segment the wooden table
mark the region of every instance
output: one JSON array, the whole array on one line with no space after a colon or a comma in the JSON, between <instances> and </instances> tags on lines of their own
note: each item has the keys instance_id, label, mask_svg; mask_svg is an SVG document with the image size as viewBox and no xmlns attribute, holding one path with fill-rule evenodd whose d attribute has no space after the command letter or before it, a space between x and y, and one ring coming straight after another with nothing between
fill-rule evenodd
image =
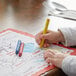
<instances>
[{"instance_id":1,"label":"wooden table","mask_svg":"<svg viewBox=\"0 0 76 76\"><path fill-rule=\"evenodd\" d=\"M67 76L62 70L58 68L55 68L42 75L43 76Z\"/></svg>"},{"instance_id":2,"label":"wooden table","mask_svg":"<svg viewBox=\"0 0 76 76\"><path fill-rule=\"evenodd\" d=\"M30 33L34 35L38 32L43 29L44 22L48 15L47 16L48 12L48 10L41 4L46 0L0 0L0 31L1 31L8 28L13 28L26 32ZM56 68L50 71L49 72L46 76L66 76L60 69ZM47 0L48 3L50 0Z\"/></svg>"}]
</instances>

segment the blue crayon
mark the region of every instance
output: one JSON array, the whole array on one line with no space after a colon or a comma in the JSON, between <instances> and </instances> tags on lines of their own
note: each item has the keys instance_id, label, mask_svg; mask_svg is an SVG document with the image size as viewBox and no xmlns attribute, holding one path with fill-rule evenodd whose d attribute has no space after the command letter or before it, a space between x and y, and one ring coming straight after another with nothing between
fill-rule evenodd
<instances>
[{"instance_id":1,"label":"blue crayon","mask_svg":"<svg viewBox=\"0 0 76 76\"><path fill-rule=\"evenodd\" d=\"M16 54L18 54L20 49L21 44L21 40L18 40L16 50Z\"/></svg>"}]
</instances>

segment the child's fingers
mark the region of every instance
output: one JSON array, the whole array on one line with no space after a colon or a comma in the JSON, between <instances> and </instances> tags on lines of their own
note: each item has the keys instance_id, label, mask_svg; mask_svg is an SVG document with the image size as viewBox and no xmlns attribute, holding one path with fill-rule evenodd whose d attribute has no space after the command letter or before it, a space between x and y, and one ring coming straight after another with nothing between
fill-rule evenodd
<instances>
[{"instance_id":1,"label":"child's fingers","mask_svg":"<svg viewBox=\"0 0 76 76\"><path fill-rule=\"evenodd\" d=\"M36 35L35 34L35 39L38 44L40 44L42 38L41 37L42 33L41 32L39 33Z\"/></svg>"},{"instance_id":2,"label":"child's fingers","mask_svg":"<svg viewBox=\"0 0 76 76\"><path fill-rule=\"evenodd\" d=\"M54 54L50 53L50 51L46 51L44 52L44 56L45 60L47 58L54 58Z\"/></svg>"},{"instance_id":3,"label":"child's fingers","mask_svg":"<svg viewBox=\"0 0 76 76\"><path fill-rule=\"evenodd\" d=\"M41 41L39 37L37 39L36 37L36 41L39 45Z\"/></svg>"},{"instance_id":4,"label":"child's fingers","mask_svg":"<svg viewBox=\"0 0 76 76\"><path fill-rule=\"evenodd\" d=\"M45 60L49 65L51 61L50 62L50 58L48 58Z\"/></svg>"},{"instance_id":5,"label":"child's fingers","mask_svg":"<svg viewBox=\"0 0 76 76\"><path fill-rule=\"evenodd\" d=\"M50 45L50 44L46 44L48 48Z\"/></svg>"},{"instance_id":6,"label":"child's fingers","mask_svg":"<svg viewBox=\"0 0 76 76\"><path fill-rule=\"evenodd\" d=\"M44 43L43 47L46 48L50 46L50 44L46 43Z\"/></svg>"},{"instance_id":7,"label":"child's fingers","mask_svg":"<svg viewBox=\"0 0 76 76\"><path fill-rule=\"evenodd\" d=\"M47 39L46 41L46 46L49 47L50 45L49 41Z\"/></svg>"},{"instance_id":8,"label":"child's fingers","mask_svg":"<svg viewBox=\"0 0 76 76\"><path fill-rule=\"evenodd\" d=\"M49 41L50 40L45 39L44 43L50 44Z\"/></svg>"},{"instance_id":9,"label":"child's fingers","mask_svg":"<svg viewBox=\"0 0 76 76\"><path fill-rule=\"evenodd\" d=\"M45 47L45 48L50 46L50 45L49 41L45 39L43 47Z\"/></svg>"},{"instance_id":10,"label":"child's fingers","mask_svg":"<svg viewBox=\"0 0 76 76\"><path fill-rule=\"evenodd\" d=\"M45 48L47 47L46 43L42 46Z\"/></svg>"},{"instance_id":11,"label":"child's fingers","mask_svg":"<svg viewBox=\"0 0 76 76\"><path fill-rule=\"evenodd\" d=\"M44 57L45 59L49 57L51 56L47 53L49 52L44 52Z\"/></svg>"},{"instance_id":12,"label":"child's fingers","mask_svg":"<svg viewBox=\"0 0 76 76\"><path fill-rule=\"evenodd\" d=\"M53 50L48 49L47 51L50 53L52 53L54 56L56 52Z\"/></svg>"},{"instance_id":13,"label":"child's fingers","mask_svg":"<svg viewBox=\"0 0 76 76\"><path fill-rule=\"evenodd\" d=\"M47 58L46 61L48 64L53 63L51 64L56 65L57 61L57 59L51 58Z\"/></svg>"}]
</instances>

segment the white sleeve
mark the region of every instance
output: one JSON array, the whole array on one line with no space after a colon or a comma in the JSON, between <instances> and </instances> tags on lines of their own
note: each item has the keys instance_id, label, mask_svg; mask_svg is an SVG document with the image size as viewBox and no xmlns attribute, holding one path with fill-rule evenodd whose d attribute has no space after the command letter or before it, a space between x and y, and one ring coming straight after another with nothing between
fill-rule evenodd
<instances>
[{"instance_id":1,"label":"white sleeve","mask_svg":"<svg viewBox=\"0 0 76 76\"><path fill-rule=\"evenodd\" d=\"M62 33L64 37L65 41L64 45L67 46L72 46L76 45L76 28L75 27L73 28L59 28L58 31L59 29Z\"/></svg>"},{"instance_id":2,"label":"white sleeve","mask_svg":"<svg viewBox=\"0 0 76 76\"><path fill-rule=\"evenodd\" d=\"M76 56L68 56L63 60L62 65L62 69L64 72L65 73L70 76L76 76Z\"/></svg>"}]
</instances>

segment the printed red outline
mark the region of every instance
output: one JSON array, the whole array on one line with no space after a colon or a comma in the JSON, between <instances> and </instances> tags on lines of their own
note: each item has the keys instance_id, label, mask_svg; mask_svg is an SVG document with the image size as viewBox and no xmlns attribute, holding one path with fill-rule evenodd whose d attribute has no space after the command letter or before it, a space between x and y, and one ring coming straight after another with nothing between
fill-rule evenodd
<instances>
[{"instance_id":1,"label":"printed red outline","mask_svg":"<svg viewBox=\"0 0 76 76\"><path fill-rule=\"evenodd\" d=\"M0 32L1 33L8 31L11 31L22 34L30 37L35 38L35 36L26 32L20 31L15 29L9 28L7 29L6 29ZM38 76L43 73L50 70L55 68L55 66L53 65L51 66L49 66L39 71L32 75L33 76ZM74 48L66 47L60 44L54 44L65 48L67 48L75 51L74 52L70 54L72 55L76 55L76 49Z\"/></svg>"}]
</instances>

